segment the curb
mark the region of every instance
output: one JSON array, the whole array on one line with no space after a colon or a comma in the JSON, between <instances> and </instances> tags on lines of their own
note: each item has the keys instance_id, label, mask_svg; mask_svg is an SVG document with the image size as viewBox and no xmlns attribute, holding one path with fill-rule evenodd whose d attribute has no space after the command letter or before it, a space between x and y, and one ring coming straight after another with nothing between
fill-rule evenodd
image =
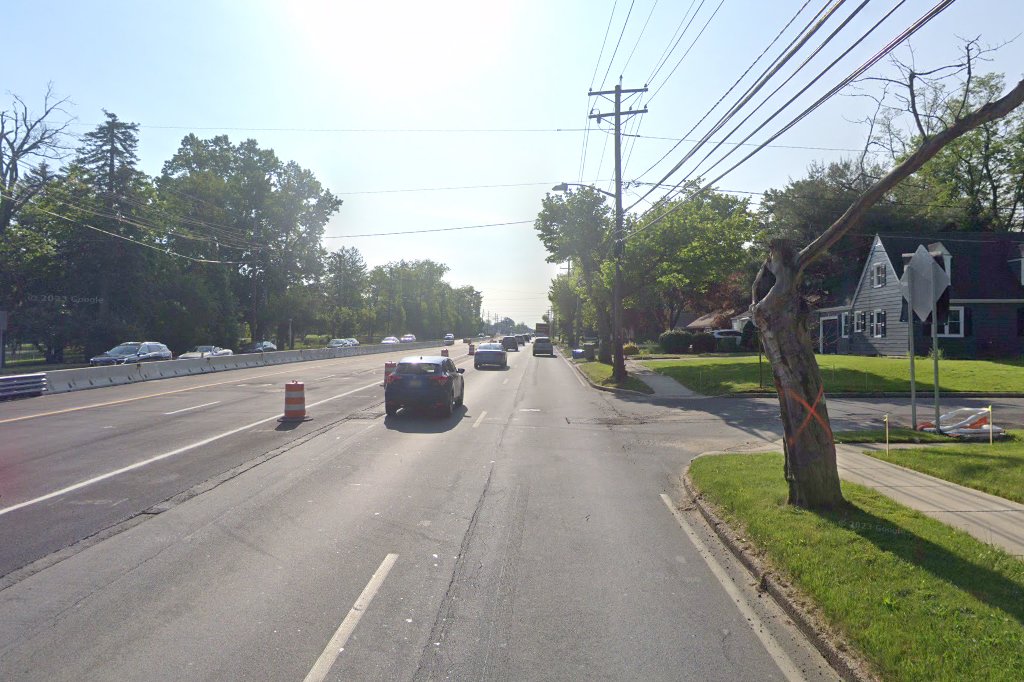
<instances>
[{"instance_id":1,"label":"curb","mask_svg":"<svg viewBox=\"0 0 1024 682\"><path fill-rule=\"evenodd\" d=\"M697 490L690 478L688 465L681 478L685 489L693 504L723 543L757 581L760 589L768 593L793 621L801 632L837 673L847 682L872 682L877 679L864 671L869 669L866 663L861 663L849 653L842 651L820 631L826 626L793 598L772 572L761 567L748 548L743 546L730 526L714 513ZM699 457L735 453L702 453ZM840 639L834 632L833 637Z\"/></svg>"},{"instance_id":2,"label":"curb","mask_svg":"<svg viewBox=\"0 0 1024 682\"><path fill-rule=\"evenodd\" d=\"M620 393L648 397L656 397L656 393L645 393L629 389L618 388L599 385L595 383L584 373L576 365L567 359L566 360L581 377L592 387L598 390L613 393Z\"/></svg>"},{"instance_id":3,"label":"curb","mask_svg":"<svg viewBox=\"0 0 1024 682\"><path fill-rule=\"evenodd\" d=\"M910 392L863 392L837 393L827 392L823 395L828 399L855 398L910 398ZM1024 398L1024 393L1020 392L1002 393L960 392L950 392L944 391L941 397L954 399L959 398ZM736 399L753 398L778 397L778 392L744 392L712 395L708 397ZM930 391L923 395L928 398L931 394ZM919 392L917 397L921 398L923 394Z\"/></svg>"}]
</instances>

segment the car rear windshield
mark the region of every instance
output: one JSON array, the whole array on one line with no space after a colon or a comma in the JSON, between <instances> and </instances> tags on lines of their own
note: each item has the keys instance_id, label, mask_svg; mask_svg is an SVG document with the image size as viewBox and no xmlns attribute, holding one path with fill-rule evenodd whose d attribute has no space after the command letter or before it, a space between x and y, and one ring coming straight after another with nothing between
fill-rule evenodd
<instances>
[{"instance_id":1,"label":"car rear windshield","mask_svg":"<svg viewBox=\"0 0 1024 682\"><path fill-rule=\"evenodd\" d=\"M397 365L396 372L402 374L414 374L418 375L429 374L438 374L442 370L438 364L430 363L410 363L402 362Z\"/></svg>"},{"instance_id":2,"label":"car rear windshield","mask_svg":"<svg viewBox=\"0 0 1024 682\"><path fill-rule=\"evenodd\" d=\"M489 343L485 344L481 344L479 348L480 351L499 351L503 350L500 344L494 343Z\"/></svg>"}]
</instances>

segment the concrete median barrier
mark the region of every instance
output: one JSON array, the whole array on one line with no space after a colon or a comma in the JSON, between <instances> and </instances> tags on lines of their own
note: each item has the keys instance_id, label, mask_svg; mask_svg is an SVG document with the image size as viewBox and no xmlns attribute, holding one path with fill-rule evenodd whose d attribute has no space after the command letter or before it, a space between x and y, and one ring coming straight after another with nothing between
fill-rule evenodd
<instances>
[{"instance_id":1,"label":"concrete median barrier","mask_svg":"<svg viewBox=\"0 0 1024 682\"><path fill-rule=\"evenodd\" d=\"M46 393L59 393L191 375L283 364L342 358L392 352L413 351L436 347L438 340L399 344L371 344L333 349L306 349L192 359L60 370L45 373Z\"/></svg>"}]
</instances>

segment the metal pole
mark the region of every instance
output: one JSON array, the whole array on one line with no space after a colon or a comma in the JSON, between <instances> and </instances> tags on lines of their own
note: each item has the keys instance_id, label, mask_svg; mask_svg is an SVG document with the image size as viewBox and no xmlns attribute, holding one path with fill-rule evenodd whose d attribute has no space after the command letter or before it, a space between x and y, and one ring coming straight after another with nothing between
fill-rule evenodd
<instances>
[{"instance_id":1,"label":"metal pole","mask_svg":"<svg viewBox=\"0 0 1024 682\"><path fill-rule=\"evenodd\" d=\"M937 298L933 296L934 301L932 315L932 337L933 373L935 420L935 425L936 433L941 433L940 422L940 402L939 379L939 357L938 340Z\"/></svg>"},{"instance_id":2,"label":"metal pole","mask_svg":"<svg viewBox=\"0 0 1024 682\"><path fill-rule=\"evenodd\" d=\"M910 387L911 409L911 426L912 430L917 430L916 389L915 357L914 320L914 312L912 303L913 299L913 290L911 284L910 293L910 301L908 301L908 333L909 347L910 369Z\"/></svg>"},{"instance_id":3,"label":"metal pole","mask_svg":"<svg viewBox=\"0 0 1024 682\"><path fill-rule=\"evenodd\" d=\"M626 378L623 350L622 329L622 290L621 261L623 250L623 218L621 164L621 84L615 86L615 116L614 120L615 130L614 148L615 166L615 210L614 255L613 310L613 378L618 383L624 382Z\"/></svg>"}]
</instances>

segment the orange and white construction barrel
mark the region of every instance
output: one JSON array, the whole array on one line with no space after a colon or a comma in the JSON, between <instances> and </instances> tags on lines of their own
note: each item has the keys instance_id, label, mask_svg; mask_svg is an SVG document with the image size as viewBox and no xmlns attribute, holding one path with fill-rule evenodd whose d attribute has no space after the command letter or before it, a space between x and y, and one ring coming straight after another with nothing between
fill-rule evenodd
<instances>
[{"instance_id":1,"label":"orange and white construction barrel","mask_svg":"<svg viewBox=\"0 0 1024 682\"><path fill-rule=\"evenodd\" d=\"M304 382L294 381L285 384L285 405L284 414L280 421L287 422L301 422L309 419L306 414L304 392Z\"/></svg>"}]
</instances>

